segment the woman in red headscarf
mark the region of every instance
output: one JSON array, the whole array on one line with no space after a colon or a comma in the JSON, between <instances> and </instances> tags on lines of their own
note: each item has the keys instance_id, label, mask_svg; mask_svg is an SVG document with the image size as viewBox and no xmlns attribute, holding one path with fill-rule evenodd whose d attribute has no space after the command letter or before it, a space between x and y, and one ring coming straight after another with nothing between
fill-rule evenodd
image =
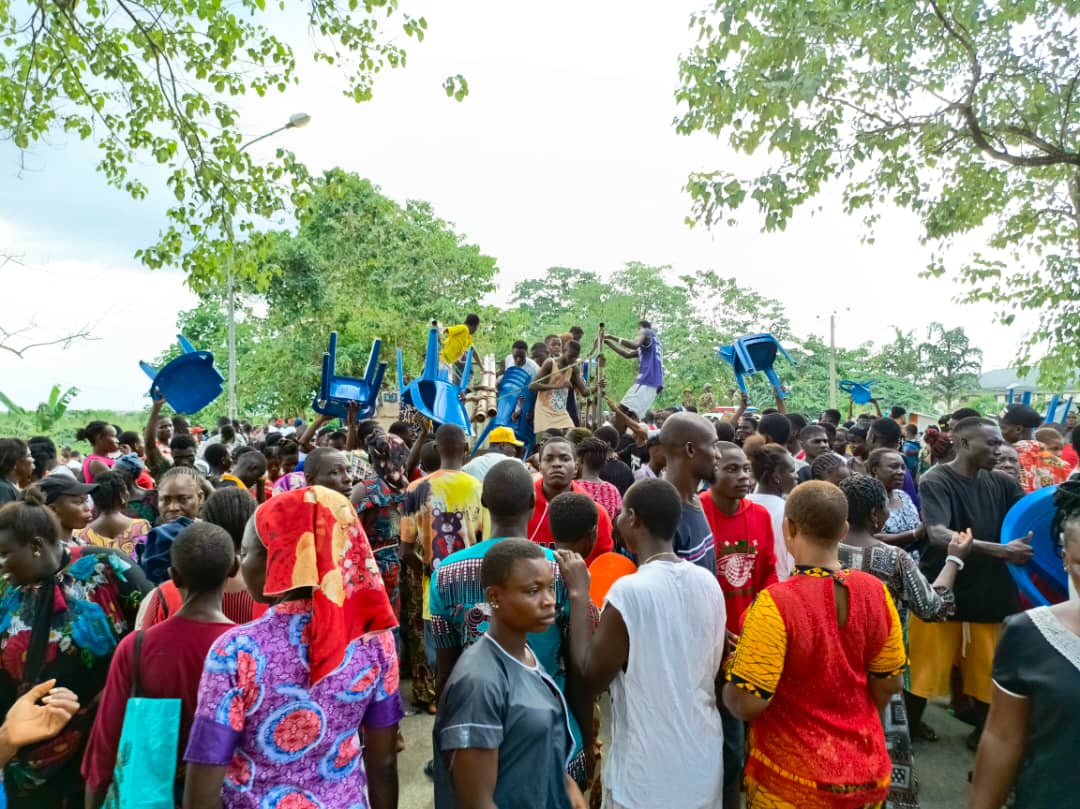
<instances>
[{"instance_id":1,"label":"woman in red headscarf","mask_svg":"<svg viewBox=\"0 0 1080 809\"><path fill-rule=\"evenodd\" d=\"M345 496L318 485L280 494L259 507L246 532L241 551L241 572L254 599L273 605L262 618L224 633L209 653L200 685L198 706L187 749L186 806L221 805L226 808L258 806L386 807L397 804L396 740L398 723L403 714L398 691L398 664L391 630L397 625L369 544L354 510ZM363 728L364 744L359 743L357 728Z\"/></svg>"}]
</instances>

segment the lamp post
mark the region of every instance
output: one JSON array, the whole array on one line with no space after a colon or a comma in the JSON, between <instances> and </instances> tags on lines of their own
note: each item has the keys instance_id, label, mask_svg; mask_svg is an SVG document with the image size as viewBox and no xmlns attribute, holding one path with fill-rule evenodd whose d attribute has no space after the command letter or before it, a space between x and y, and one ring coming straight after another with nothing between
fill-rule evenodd
<instances>
[{"instance_id":1,"label":"lamp post","mask_svg":"<svg viewBox=\"0 0 1080 809\"><path fill-rule=\"evenodd\" d=\"M236 348L235 291L233 268L234 235L231 216L226 215L228 246L226 269L228 320L227 340L228 344L228 401L229 417L231 421L237 420L236 375ZM291 115L285 124L243 144L238 151L242 152L255 143L288 129L305 127L311 120L311 116L306 113L296 113Z\"/></svg>"}]
</instances>

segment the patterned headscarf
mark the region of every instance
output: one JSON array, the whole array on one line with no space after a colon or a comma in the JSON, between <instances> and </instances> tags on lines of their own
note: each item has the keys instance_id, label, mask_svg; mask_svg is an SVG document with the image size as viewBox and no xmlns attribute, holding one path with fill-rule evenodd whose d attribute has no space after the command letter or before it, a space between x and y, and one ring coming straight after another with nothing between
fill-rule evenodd
<instances>
[{"instance_id":1,"label":"patterned headscarf","mask_svg":"<svg viewBox=\"0 0 1080 809\"><path fill-rule=\"evenodd\" d=\"M397 623L366 536L354 509L346 497L325 487L314 486L279 494L260 506L255 515L257 533L267 549L265 595L282 595L296 588L313 587L312 618L307 630L310 684L314 685L342 664L349 643L365 635L395 628Z\"/></svg>"},{"instance_id":2,"label":"patterned headscarf","mask_svg":"<svg viewBox=\"0 0 1080 809\"><path fill-rule=\"evenodd\" d=\"M409 454L409 448L399 436L379 431L369 436L366 443L367 452L371 463L377 475L395 487L402 488L407 484L405 469Z\"/></svg>"}]
</instances>

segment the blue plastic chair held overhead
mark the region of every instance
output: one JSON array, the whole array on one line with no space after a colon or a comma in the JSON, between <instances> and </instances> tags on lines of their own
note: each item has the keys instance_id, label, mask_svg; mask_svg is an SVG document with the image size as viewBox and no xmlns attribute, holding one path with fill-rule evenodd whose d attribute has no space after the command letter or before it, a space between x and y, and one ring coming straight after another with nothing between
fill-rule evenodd
<instances>
[{"instance_id":1,"label":"blue plastic chair held overhead","mask_svg":"<svg viewBox=\"0 0 1080 809\"><path fill-rule=\"evenodd\" d=\"M473 351L468 351L460 383L452 382L447 373L439 368L439 344L437 327L433 327L429 330L423 374L406 385L404 371L402 349L397 350L398 379L401 401L407 405L411 405L422 415L437 425L446 424L455 424L461 427L467 435L472 435L471 424L462 399L462 394L467 386L471 371Z\"/></svg>"},{"instance_id":2,"label":"blue plastic chair held overhead","mask_svg":"<svg viewBox=\"0 0 1080 809\"><path fill-rule=\"evenodd\" d=\"M876 379L864 382L856 382L849 380L840 380L837 387L850 395L854 403L861 405L870 402L872 398L871 386L876 383Z\"/></svg>"},{"instance_id":3,"label":"blue plastic chair held overhead","mask_svg":"<svg viewBox=\"0 0 1080 809\"><path fill-rule=\"evenodd\" d=\"M331 332L327 351L323 354L320 388L312 404L313 409L318 413L343 419L347 418L349 405L358 405L357 420L371 419L377 410L379 393L387 367L387 362L378 362L382 342L377 337L373 342L367 363L364 377L358 378L335 375L336 360L337 332Z\"/></svg>"},{"instance_id":4,"label":"blue plastic chair held overhead","mask_svg":"<svg viewBox=\"0 0 1080 809\"><path fill-rule=\"evenodd\" d=\"M194 413L209 405L222 393L223 377L214 366L214 358L211 352L198 350L182 335L176 336L183 353L158 370L141 360L139 366L152 380L150 392L151 397L162 396L176 413Z\"/></svg>"},{"instance_id":5,"label":"blue plastic chair held overhead","mask_svg":"<svg viewBox=\"0 0 1080 809\"><path fill-rule=\"evenodd\" d=\"M1006 566L1021 592L1035 605L1042 606L1063 601L1068 598L1068 578L1063 568L1057 540L1050 531L1056 512L1054 496L1058 486L1049 486L1037 490L1020 499L1008 512L1002 524L1000 542L1004 544L1033 532L1031 543L1033 555L1026 565L1020 566L1010 564Z\"/></svg>"},{"instance_id":6,"label":"blue plastic chair held overhead","mask_svg":"<svg viewBox=\"0 0 1080 809\"><path fill-rule=\"evenodd\" d=\"M535 396L529 397L528 385L532 382L532 376L524 368L513 366L506 370L499 382L497 393L497 412L494 418L488 420L483 431L474 444L471 455L475 456L491 431L497 427L509 427L514 430L516 438L525 444L526 458L534 440L534 434L526 419L535 401ZM519 399L522 401L522 407L515 420L514 415Z\"/></svg>"},{"instance_id":7,"label":"blue plastic chair held overhead","mask_svg":"<svg viewBox=\"0 0 1080 809\"><path fill-rule=\"evenodd\" d=\"M780 399L786 397L782 382L774 369L774 364L778 353L792 365L796 365L790 356L771 332L737 338L732 345L719 347L718 354L722 360L732 366L739 387L743 393L748 393L744 376L758 372L764 373Z\"/></svg>"}]
</instances>

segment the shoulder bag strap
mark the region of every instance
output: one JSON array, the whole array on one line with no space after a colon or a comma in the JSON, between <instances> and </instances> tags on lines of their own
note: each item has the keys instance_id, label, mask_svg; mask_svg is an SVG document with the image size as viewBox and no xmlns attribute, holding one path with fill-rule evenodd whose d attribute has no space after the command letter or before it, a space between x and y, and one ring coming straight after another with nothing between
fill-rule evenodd
<instances>
[{"instance_id":1,"label":"shoulder bag strap","mask_svg":"<svg viewBox=\"0 0 1080 809\"><path fill-rule=\"evenodd\" d=\"M140 681L140 668L141 650L144 632L139 629L136 633L134 644L132 685L131 696L133 698L140 697L142 692Z\"/></svg>"}]
</instances>

